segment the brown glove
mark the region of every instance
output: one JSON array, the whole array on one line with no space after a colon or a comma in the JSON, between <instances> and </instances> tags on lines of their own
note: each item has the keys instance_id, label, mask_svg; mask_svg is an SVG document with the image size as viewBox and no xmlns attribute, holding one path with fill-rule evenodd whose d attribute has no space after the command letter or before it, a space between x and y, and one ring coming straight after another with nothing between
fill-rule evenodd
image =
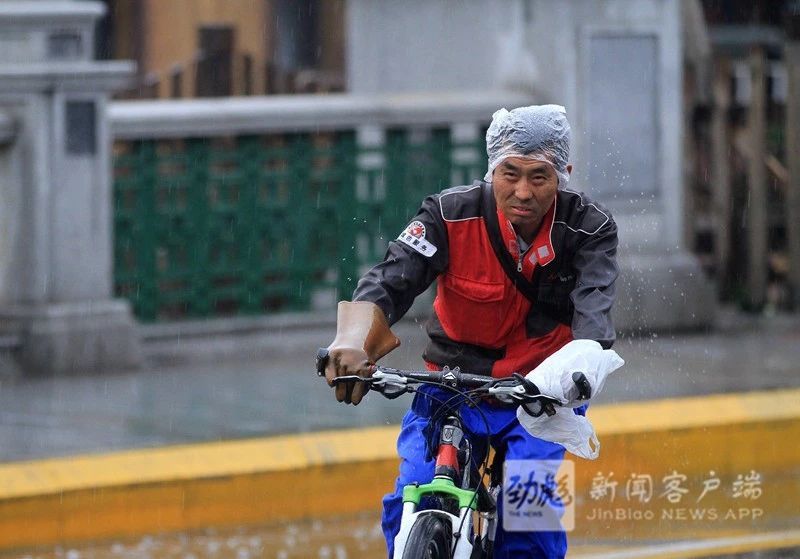
<instances>
[{"instance_id":1,"label":"brown glove","mask_svg":"<svg viewBox=\"0 0 800 559\"><path fill-rule=\"evenodd\" d=\"M338 304L337 315L337 333L333 342L328 346L329 358L325 373L328 384L333 387L333 380L338 376L356 375L367 377L371 375L371 367L381 358L400 345L400 341L391 331L385 316L379 307L371 302L349 302L343 301ZM336 401L358 405L369 388L365 383L352 381L337 384L335 389Z\"/></svg>"}]
</instances>

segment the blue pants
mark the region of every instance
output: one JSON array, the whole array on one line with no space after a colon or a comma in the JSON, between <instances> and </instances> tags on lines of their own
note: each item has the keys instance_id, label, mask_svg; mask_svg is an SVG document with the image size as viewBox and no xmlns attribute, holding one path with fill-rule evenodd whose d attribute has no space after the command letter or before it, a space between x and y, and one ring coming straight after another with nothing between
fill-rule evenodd
<instances>
[{"instance_id":1,"label":"blue pants","mask_svg":"<svg viewBox=\"0 0 800 559\"><path fill-rule=\"evenodd\" d=\"M443 402L453 395L439 388L425 387L417 393L411 408L403 420L397 446L401 462L394 493L386 495L383 500L382 528L387 542L389 558L394 554L394 539L399 530L402 513L402 488L412 482L427 483L433 479L436 458L427 456L425 429L431 416ZM465 434L473 444L473 462L480 463L487 452L486 437L488 433L493 448L506 448L506 458L514 460L533 459L562 460L565 452L563 446L536 438L527 433L517 420L515 408L495 406L483 401L476 409L462 405L459 410ZM501 495L498 512L499 523L496 535L494 555L497 559L552 558L564 558L567 547L565 532L504 532L502 524L502 499ZM575 411L583 415L583 409Z\"/></svg>"}]
</instances>

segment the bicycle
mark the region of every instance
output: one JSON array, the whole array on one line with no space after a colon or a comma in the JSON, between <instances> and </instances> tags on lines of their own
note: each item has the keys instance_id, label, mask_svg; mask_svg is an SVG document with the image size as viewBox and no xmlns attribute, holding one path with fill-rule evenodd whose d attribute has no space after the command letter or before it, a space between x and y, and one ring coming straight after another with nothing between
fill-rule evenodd
<instances>
[{"instance_id":1,"label":"bicycle","mask_svg":"<svg viewBox=\"0 0 800 559\"><path fill-rule=\"evenodd\" d=\"M518 373L506 378L497 378L461 372L459 368L444 367L441 371L426 371L403 370L373 365L370 378L353 375L334 378L334 384L351 381L367 383L370 389L390 399L415 391L418 385L433 385L452 391L455 395L440 408L446 415L436 433L436 462L433 481L426 484L414 483L403 488L403 507L399 532L395 539L394 559L444 558L463 559L492 558L497 522L497 499L502 483L502 455L496 452L492 465L488 465L488 453L482 464L483 473L475 480L477 470L472 462L472 444L464 435L457 409L463 403L477 406L477 398L488 396L503 402L521 405L526 412L536 417L543 414L554 415L559 401L541 394L536 385ZM580 394L579 399L590 399L591 388L584 374L576 371L572 376ZM328 358L328 350L319 349L316 361L316 373L323 377ZM419 509L423 497L433 497L437 504L432 508ZM478 514L479 528L474 531L473 512ZM490 475L488 489L483 478ZM438 420L431 418L431 424L436 425Z\"/></svg>"}]
</instances>

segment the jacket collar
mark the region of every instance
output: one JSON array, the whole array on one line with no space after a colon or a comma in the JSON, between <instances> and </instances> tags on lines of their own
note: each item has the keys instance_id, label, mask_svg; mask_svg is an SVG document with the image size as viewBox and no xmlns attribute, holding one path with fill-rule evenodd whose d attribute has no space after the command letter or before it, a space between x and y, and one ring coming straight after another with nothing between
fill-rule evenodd
<instances>
[{"instance_id":1,"label":"jacket collar","mask_svg":"<svg viewBox=\"0 0 800 559\"><path fill-rule=\"evenodd\" d=\"M556 194L552 205L545 215L537 233L524 257L523 272L532 271L534 265L545 266L555 259L555 252L552 240L552 232L558 197ZM500 232L503 238L503 244L516 261L519 256L519 247L516 234L510 222L502 212L494 206L500 226Z\"/></svg>"}]
</instances>

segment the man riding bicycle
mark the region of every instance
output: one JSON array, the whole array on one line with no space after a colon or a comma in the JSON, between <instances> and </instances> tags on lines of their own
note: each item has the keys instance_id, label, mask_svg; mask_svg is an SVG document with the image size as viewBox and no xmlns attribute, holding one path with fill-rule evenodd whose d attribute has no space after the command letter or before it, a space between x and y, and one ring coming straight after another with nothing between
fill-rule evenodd
<instances>
[{"instance_id":1,"label":"man riding bicycle","mask_svg":"<svg viewBox=\"0 0 800 559\"><path fill-rule=\"evenodd\" d=\"M407 312L416 297L438 279L432 314L426 326L430 341L422 356L430 369L457 366L470 373L506 377L515 372L527 373L572 340L593 340L608 349L616 339L610 313L615 298L617 227L608 211L585 195L566 189L572 166L569 161L570 129L563 106L547 105L497 111L487 132L488 170L483 181L444 190L425 199L417 215L389 247L385 259L361 277L351 303L340 304L336 338L330 347L326 376L330 385L337 376L353 375L370 376L370 365L394 348L398 342L387 329ZM391 558L402 511L402 488L411 482L428 483L434 476L434 462L426 448L425 430L441 399L431 387L419 391L403 421L397 445L401 463L395 492L385 497L382 524ZM478 455L489 451L480 442L489 436L494 447L505 453L506 460L563 459L564 446L531 436L519 423L514 406L486 399L477 410L462 410L465 434L472 437ZM564 557L567 545L564 532L506 531L500 524L495 541L494 557ZM336 383L336 400L358 405L368 388L365 383Z\"/></svg>"}]
</instances>

